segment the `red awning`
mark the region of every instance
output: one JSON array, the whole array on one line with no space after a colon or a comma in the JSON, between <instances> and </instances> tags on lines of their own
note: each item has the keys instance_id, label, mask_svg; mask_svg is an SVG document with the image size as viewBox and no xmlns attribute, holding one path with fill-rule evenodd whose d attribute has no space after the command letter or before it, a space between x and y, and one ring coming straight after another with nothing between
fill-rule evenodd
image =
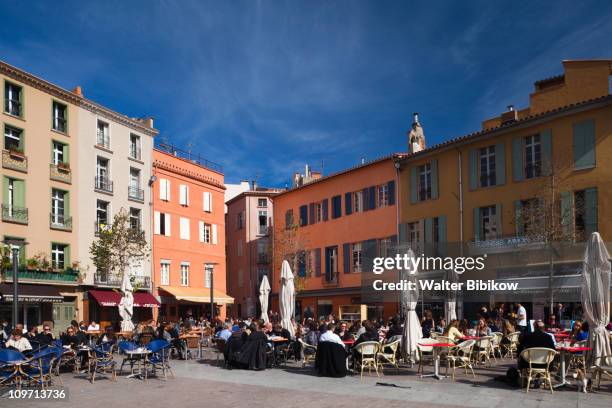
<instances>
[{"instance_id":1,"label":"red awning","mask_svg":"<svg viewBox=\"0 0 612 408\"><path fill-rule=\"evenodd\" d=\"M120 303L121 297L121 293L113 291L94 290L90 290L89 293L101 306L116 307ZM148 292L136 292L134 295L134 307L146 307L151 308L160 306L160 304L152 294Z\"/></svg>"}]
</instances>

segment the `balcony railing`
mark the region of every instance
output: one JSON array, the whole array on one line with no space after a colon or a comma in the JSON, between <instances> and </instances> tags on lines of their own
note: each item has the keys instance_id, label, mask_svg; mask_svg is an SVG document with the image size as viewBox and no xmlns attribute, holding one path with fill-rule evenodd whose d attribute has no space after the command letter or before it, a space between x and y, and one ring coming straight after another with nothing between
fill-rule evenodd
<instances>
[{"instance_id":1,"label":"balcony railing","mask_svg":"<svg viewBox=\"0 0 612 408\"><path fill-rule=\"evenodd\" d=\"M50 179L56 181L62 182L70 184L71 182L71 170L68 164L61 163L57 165L55 164L50 164Z\"/></svg>"},{"instance_id":2,"label":"balcony railing","mask_svg":"<svg viewBox=\"0 0 612 408\"><path fill-rule=\"evenodd\" d=\"M2 207L2 220L6 222L10 222L22 224L28 224L28 209L23 207L19 207L3 204Z\"/></svg>"},{"instance_id":3,"label":"balcony railing","mask_svg":"<svg viewBox=\"0 0 612 408\"><path fill-rule=\"evenodd\" d=\"M322 282L323 286L337 286L338 284L338 272L335 272L331 273L324 273L322 276Z\"/></svg>"},{"instance_id":4,"label":"balcony railing","mask_svg":"<svg viewBox=\"0 0 612 408\"><path fill-rule=\"evenodd\" d=\"M11 115L16 116L21 116L21 103L19 100L13 99L6 99L5 102L5 112Z\"/></svg>"},{"instance_id":5,"label":"balcony railing","mask_svg":"<svg viewBox=\"0 0 612 408\"><path fill-rule=\"evenodd\" d=\"M108 193L112 193L113 191L113 182L110 180L105 176L96 176L95 179L95 189L99 191L107 192Z\"/></svg>"},{"instance_id":6,"label":"balcony railing","mask_svg":"<svg viewBox=\"0 0 612 408\"><path fill-rule=\"evenodd\" d=\"M143 201L144 201L144 190L140 188L137 186L129 186L128 189L128 198L132 200Z\"/></svg>"},{"instance_id":7,"label":"balcony railing","mask_svg":"<svg viewBox=\"0 0 612 408\"><path fill-rule=\"evenodd\" d=\"M120 287L122 282L122 278L121 274L109 273L97 271L94 276L94 284L99 286L116 287ZM133 286L137 287L141 289L151 289L151 282L150 277L146 276L131 276L130 278Z\"/></svg>"},{"instance_id":8,"label":"balcony railing","mask_svg":"<svg viewBox=\"0 0 612 408\"><path fill-rule=\"evenodd\" d=\"M22 152L14 150L2 150L2 167L5 168L22 172L27 173L28 165L28 160L26 155Z\"/></svg>"},{"instance_id":9,"label":"balcony railing","mask_svg":"<svg viewBox=\"0 0 612 408\"><path fill-rule=\"evenodd\" d=\"M56 214L50 213L50 228L53 229L67 231L72 231L72 217L60 214Z\"/></svg>"},{"instance_id":10,"label":"balcony railing","mask_svg":"<svg viewBox=\"0 0 612 408\"><path fill-rule=\"evenodd\" d=\"M77 283L79 278L79 271L75 269L69 268L59 271L36 269L37 268L29 269L23 268L18 268L18 277L19 281L34 281L66 283ZM4 282L12 282L13 278L13 271L8 269L2 272L2 277Z\"/></svg>"},{"instance_id":11,"label":"balcony railing","mask_svg":"<svg viewBox=\"0 0 612 408\"><path fill-rule=\"evenodd\" d=\"M544 237L532 236L526 236L510 235L492 239L467 242L470 253L482 253L505 252L513 251L520 248L540 247L545 241Z\"/></svg>"},{"instance_id":12,"label":"balcony railing","mask_svg":"<svg viewBox=\"0 0 612 408\"><path fill-rule=\"evenodd\" d=\"M133 146L130 146L130 158L138 160L141 160L141 151L140 147L131 145Z\"/></svg>"}]
</instances>

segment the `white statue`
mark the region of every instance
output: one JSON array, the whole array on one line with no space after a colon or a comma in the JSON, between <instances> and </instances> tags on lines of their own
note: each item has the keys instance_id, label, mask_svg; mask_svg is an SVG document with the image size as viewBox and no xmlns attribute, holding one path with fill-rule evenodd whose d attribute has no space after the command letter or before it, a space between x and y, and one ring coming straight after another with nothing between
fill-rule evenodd
<instances>
[{"instance_id":1,"label":"white statue","mask_svg":"<svg viewBox=\"0 0 612 408\"><path fill-rule=\"evenodd\" d=\"M130 274L126 272L124 272L121 286L122 298L118 306L119 310L119 314L122 318L121 327L121 332L132 332L134 329L134 325L132 321L134 300L133 297L133 287L131 283Z\"/></svg>"},{"instance_id":2,"label":"white statue","mask_svg":"<svg viewBox=\"0 0 612 408\"><path fill-rule=\"evenodd\" d=\"M423 130L419 122L418 117L418 113L414 113L414 118L412 128L408 133L408 137L409 153L415 153L425 149L425 138Z\"/></svg>"}]
</instances>

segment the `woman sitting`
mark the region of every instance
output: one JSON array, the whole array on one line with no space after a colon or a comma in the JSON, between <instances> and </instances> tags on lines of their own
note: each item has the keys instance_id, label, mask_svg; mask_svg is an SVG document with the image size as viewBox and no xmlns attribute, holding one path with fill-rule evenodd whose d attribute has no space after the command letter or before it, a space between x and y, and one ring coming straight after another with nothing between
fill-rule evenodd
<instances>
[{"instance_id":1,"label":"woman sitting","mask_svg":"<svg viewBox=\"0 0 612 408\"><path fill-rule=\"evenodd\" d=\"M460 339L463 335L463 334L459 329L459 322L457 319L453 319L443 333L444 337L448 337L450 340L454 342Z\"/></svg>"}]
</instances>

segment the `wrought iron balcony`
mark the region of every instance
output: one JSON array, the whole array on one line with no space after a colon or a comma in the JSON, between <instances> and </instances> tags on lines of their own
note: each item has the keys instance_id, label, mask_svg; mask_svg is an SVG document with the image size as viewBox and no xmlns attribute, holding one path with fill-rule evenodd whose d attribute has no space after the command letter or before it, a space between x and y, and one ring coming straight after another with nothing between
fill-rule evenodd
<instances>
[{"instance_id":1,"label":"wrought iron balcony","mask_svg":"<svg viewBox=\"0 0 612 408\"><path fill-rule=\"evenodd\" d=\"M27 157L23 152L15 150L2 150L2 167L5 168L22 172L27 173L28 165L28 161Z\"/></svg>"},{"instance_id":2,"label":"wrought iron balcony","mask_svg":"<svg viewBox=\"0 0 612 408\"><path fill-rule=\"evenodd\" d=\"M68 283L77 283L79 278L79 272L77 269L69 268L57 271L53 270L46 270L34 268L26 268L22 267L18 269L18 278L20 282L56 282L65 284ZM2 280L6 282L12 282L13 278L13 271L8 269L2 272Z\"/></svg>"},{"instance_id":3,"label":"wrought iron balcony","mask_svg":"<svg viewBox=\"0 0 612 408\"><path fill-rule=\"evenodd\" d=\"M68 216L68 217L62 214L56 214L50 213L50 228L53 229L67 231L72 231L72 217Z\"/></svg>"},{"instance_id":4,"label":"wrought iron balcony","mask_svg":"<svg viewBox=\"0 0 612 408\"><path fill-rule=\"evenodd\" d=\"M68 164L61 163L57 165L53 164L50 164L50 179L56 181L63 182L71 185L71 170Z\"/></svg>"},{"instance_id":5,"label":"wrought iron balcony","mask_svg":"<svg viewBox=\"0 0 612 408\"><path fill-rule=\"evenodd\" d=\"M98 286L113 287L120 287L122 282L122 275L120 274L97 271L94 276L94 284ZM151 282L150 277L146 276L131 276L130 278L133 286L142 289L151 289Z\"/></svg>"},{"instance_id":6,"label":"wrought iron balcony","mask_svg":"<svg viewBox=\"0 0 612 408\"><path fill-rule=\"evenodd\" d=\"M140 188L137 186L129 186L128 189L128 198L132 200L136 200L142 202L144 201L144 190Z\"/></svg>"},{"instance_id":7,"label":"wrought iron balcony","mask_svg":"<svg viewBox=\"0 0 612 408\"><path fill-rule=\"evenodd\" d=\"M21 224L28 224L28 209L23 207L18 207L10 205L2 204L2 220L6 222L11 222Z\"/></svg>"},{"instance_id":8,"label":"wrought iron balcony","mask_svg":"<svg viewBox=\"0 0 612 408\"><path fill-rule=\"evenodd\" d=\"M112 193L113 191L113 182L110 180L105 176L96 176L95 179L95 190L104 192L108 193Z\"/></svg>"},{"instance_id":9,"label":"wrought iron balcony","mask_svg":"<svg viewBox=\"0 0 612 408\"><path fill-rule=\"evenodd\" d=\"M131 145L130 148L130 158L138 160L141 160L141 148L137 146Z\"/></svg>"}]
</instances>

